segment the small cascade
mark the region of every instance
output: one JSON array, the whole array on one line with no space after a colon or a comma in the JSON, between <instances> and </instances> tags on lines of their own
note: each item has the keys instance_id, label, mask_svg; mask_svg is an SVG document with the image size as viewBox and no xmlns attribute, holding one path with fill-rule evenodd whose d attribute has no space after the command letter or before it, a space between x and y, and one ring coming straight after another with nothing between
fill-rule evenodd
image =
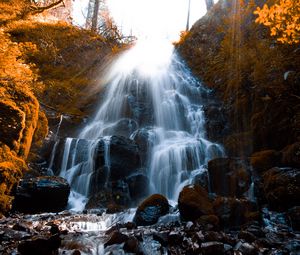
<instances>
[{"instance_id":1,"label":"small cascade","mask_svg":"<svg viewBox=\"0 0 300 255\"><path fill-rule=\"evenodd\" d=\"M60 116L60 120L58 124L57 128L54 138L56 141L59 134L60 129L64 118L64 116L62 113Z\"/></svg>"},{"instance_id":2,"label":"small cascade","mask_svg":"<svg viewBox=\"0 0 300 255\"><path fill-rule=\"evenodd\" d=\"M142 174L148 176L150 193L160 193L171 199L176 200L180 190L183 186L192 183L195 176L205 173L207 163L210 159L224 155L222 146L211 142L206 139L205 122L203 107L208 90L204 88L200 82L196 80L169 44L154 48L148 45L138 44L123 55L114 65L108 77L108 83L105 98L92 120L85 127L77 138L69 138L65 140L59 175L67 179L72 189L69 206L77 204L82 209L88 198L95 192L112 189L112 179L123 191L127 189L123 179L127 179L140 173L143 168ZM120 152L115 147L125 143L124 139L128 139L126 143L138 143L139 148L145 155L142 164L136 163L133 170L127 166L131 160L119 167L118 162L123 160L115 160L114 151ZM112 136L122 137L114 143L118 143L111 152ZM116 174L118 167L129 174L120 179L123 173ZM53 160L51 156L50 166L53 166ZM58 150L56 144L53 151ZM131 152L135 146L131 145ZM127 151L124 155L128 158ZM113 156L114 162L110 161Z\"/></svg>"}]
</instances>

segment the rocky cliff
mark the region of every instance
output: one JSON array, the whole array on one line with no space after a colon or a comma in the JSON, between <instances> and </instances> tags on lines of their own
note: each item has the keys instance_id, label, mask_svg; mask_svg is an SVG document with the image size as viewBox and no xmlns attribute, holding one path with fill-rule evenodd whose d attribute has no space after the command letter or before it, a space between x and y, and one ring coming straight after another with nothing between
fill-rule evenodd
<instances>
[{"instance_id":1,"label":"rocky cliff","mask_svg":"<svg viewBox=\"0 0 300 255\"><path fill-rule=\"evenodd\" d=\"M20 1L11 0L0 3L0 110L0 214L4 213L10 209L12 198L11 193L18 182L28 168L28 163L33 161L38 157L39 149L48 133L48 125L52 135L55 130L62 114L68 115L79 123L89 112L93 104L93 95L97 94L100 88L95 89L95 85L98 81L99 70L103 69L109 63L109 56L117 47L115 42L107 40L99 35L72 26L67 23L48 21L44 15L42 23L38 17L22 15L29 7L30 1Z\"/></svg>"}]
</instances>

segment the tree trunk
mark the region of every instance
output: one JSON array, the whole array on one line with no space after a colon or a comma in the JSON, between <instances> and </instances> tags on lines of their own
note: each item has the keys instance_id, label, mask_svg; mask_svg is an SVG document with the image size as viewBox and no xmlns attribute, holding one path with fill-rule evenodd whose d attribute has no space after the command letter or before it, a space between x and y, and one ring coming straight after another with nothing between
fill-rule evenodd
<instances>
[{"instance_id":1,"label":"tree trunk","mask_svg":"<svg viewBox=\"0 0 300 255\"><path fill-rule=\"evenodd\" d=\"M213 7L214 3L214 1L212 0L205 0L207 11L208 11Z\"/></svg>"},{"instance_id":2,"label":"tree trunk","mask_svg":"<svg viewBox=\"0 0 300 255\"><path fill-rule=\"evenodd\" d=\"M189 0L188 5L188 11L187 18L186 31L190 30L189 29L190 14L190 12L191 0Z\"/></svg>"},{"instance_id":3,"label":"tree trunk","mask_svg":"<svg viewBox=\"0 0 300 255\"><path fill-rule=\"evenodd\" d=\"M95 2L94 6L92 19L91 30L96 32L98 28L98 18L99 12L100 0L95 0Z\"/></svg>"}]
</instances>

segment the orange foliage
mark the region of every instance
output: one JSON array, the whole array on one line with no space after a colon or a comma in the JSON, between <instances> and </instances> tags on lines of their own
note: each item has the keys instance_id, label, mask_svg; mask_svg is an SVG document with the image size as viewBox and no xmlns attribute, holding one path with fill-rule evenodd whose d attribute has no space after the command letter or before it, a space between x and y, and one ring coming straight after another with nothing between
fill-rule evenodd
<instances>
[{"instance_id":1,"label":"orange foliage","mask_svg":"<svg viewBox=\"0 0 300 255\"><path fill-rule=\"evenodd\" d=\"M300 4L299 0L281 0L275 4L270 7L266 4L261 8L258 6L254 14L258 15L256 22L264 25L270 28L270 32L271 36L276 36L278 41L282 43L292 44L300 42Z\"/></svg>"}]
</instances>

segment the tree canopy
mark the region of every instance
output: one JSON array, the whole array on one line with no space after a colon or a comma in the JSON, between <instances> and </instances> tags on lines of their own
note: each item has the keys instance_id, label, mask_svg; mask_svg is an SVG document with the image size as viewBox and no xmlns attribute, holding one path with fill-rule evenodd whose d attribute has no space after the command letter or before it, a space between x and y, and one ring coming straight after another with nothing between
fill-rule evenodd
<instances>
[{"instance_id":1,"label":"tree canopy","mask_svg":"<svg viewBox=\"0 0 300 255\"><path fill-rule=\"evenodd\" d=\"M270 33L272 36L276 36L277 40L282 43L292 44L300 42L300 4L299 0L277 0L275 4L271 5L270 7L265 3L262 8L258 7L254 13L254 14L258 15L256 22L264 25L270 28Z\"/></svg>"}]
</instances>

